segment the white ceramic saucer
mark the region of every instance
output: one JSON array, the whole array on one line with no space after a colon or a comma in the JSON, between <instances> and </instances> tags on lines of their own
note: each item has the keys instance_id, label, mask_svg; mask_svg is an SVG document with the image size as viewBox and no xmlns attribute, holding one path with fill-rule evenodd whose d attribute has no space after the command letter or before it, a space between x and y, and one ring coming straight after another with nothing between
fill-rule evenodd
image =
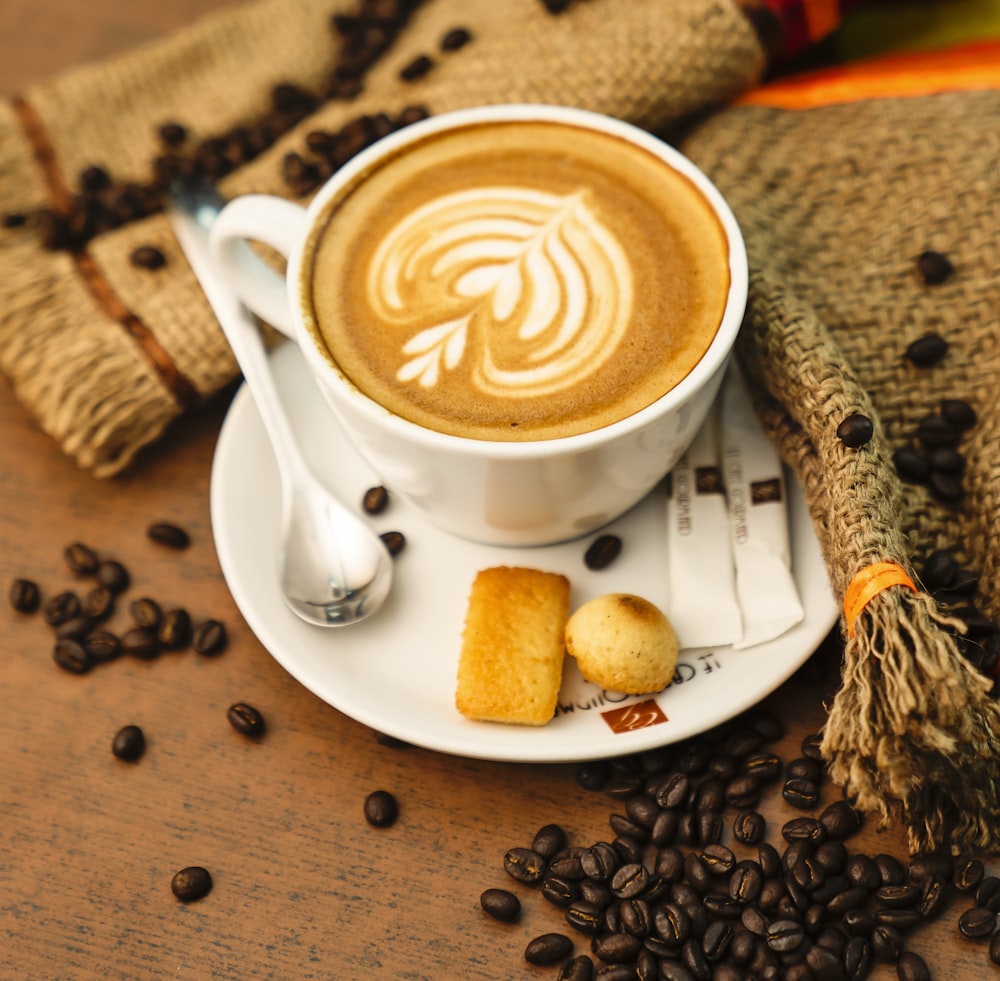
<instances>
[{"instance_id":1,"label":"white ceramic saucer","mask_svg":"<svg viewBox=\"0 0 1000 981\"><path fill-rule=\"evenodd\" d=\"M603 692L582 679L569 658L555 720L540 728L469 722L454 707L456 668L469 589L477 571L496 564L525 565L566 574L572 583L572 608L604 592L633 592L659 603L665 602L665 498L662 486L608 529L623 538L623 552L611 566L600 572L587 570L582 557L591 538L544 548L499 548L462 541L432 527L399 500L373 521L377 531L400 530L408 544L397 558L393 591L386 606L372 619L344 629L312 628L287 610L279 593L275 560L278 547L279 487L274 459L251 397L244 386L237 394L222 429L213 465L211 487L212 525L223 574L246 621L268 651L295 679L336 709L381 732L429 749L463 756L508 761L581 761L640 751L695 735L749 708L781 684L807 659L830 629L837 615L825 568L799 487L789 478L790 522L794 575L806 615L802 623L774 641L741 651L724 648L681 652L675 682L656 697L624 697ZM379 482L332 419L296 347L286 342L271 356L277 384L308 460L344 501L359 506L365 489Z\"/></svg>"}]
</instances>

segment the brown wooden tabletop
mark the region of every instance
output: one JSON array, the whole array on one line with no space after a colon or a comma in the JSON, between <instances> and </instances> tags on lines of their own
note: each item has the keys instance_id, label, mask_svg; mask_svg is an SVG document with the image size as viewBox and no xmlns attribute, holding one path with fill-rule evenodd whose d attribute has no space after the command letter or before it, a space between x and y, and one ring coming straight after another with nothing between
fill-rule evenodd
<instances>
[{"instance_id":1,"label":"brown wooden tabletop","mask_svg":"<svg viewBox=\"0 0 1000 981\"><path fill-rule=\"evenodd\" d=\"M567 926L562 910L503 871L507 849L530 845L537 829L554 821L576 846L614 838L609 816L623 813L623 800L579 786L575 764L486 763L390 743L312 695L281 668L245 625L221 574L209 516L210 466L229 396L176 426L124 476L103 482L79 470L31 420L5 382L0 385L0 556L4 598L0 614L0 978L555 978L558 968L533 966L524 959L525 946L537 935L557 930L573 939L577 954L590 951L590 939ZM124 658L77 677L52 661L52 633L39 614L17 614L5 599L15 577L35 579L46 596L85 586L63 562L64 547L79 540L122 562L133 576L128 598L149 597L225 623L230 641L223 654L208 659L189 650L152 659ZM118 0L6 0L0 12L0 90L9 94L27 82L160 35L229 0L136 4ZM800 755L801 740L821 727L838 655L833 642L764 703L785 724L785 736L774 748L786 761ZM956 896L942 917L906 936L907 947L922 954L938 979L981 977L991 970L986 945L961 938L955 921L970 900ZM215 888L198 902L181 904L170 891L175 871L196 864L210 870ZM524 904L519 922L508 925L484 916L478 897L488 887L510 888ZM879 832L869 820L849 848L907 858L901 829ZM365 821L362 802L376 788L393 792L401 810L394 826L377 830ZM262 711L269 727L263 739L249 740L227 724L226 708L240 700ZM146 753L131 765L112 756L111 737L124 724L140 725L147 737ZM154 521L171 521L189 530L192 545L179 553L150 543L145 530ZM800 814L781 800L777 783L760 806L776 844L782 823ZM129 621L124 598L110 625L119 630ZM821 806L839 798L838 788L825 785ZM896 977L895 967L884 963L871 977Z\"/></svg>"}]
</instances>

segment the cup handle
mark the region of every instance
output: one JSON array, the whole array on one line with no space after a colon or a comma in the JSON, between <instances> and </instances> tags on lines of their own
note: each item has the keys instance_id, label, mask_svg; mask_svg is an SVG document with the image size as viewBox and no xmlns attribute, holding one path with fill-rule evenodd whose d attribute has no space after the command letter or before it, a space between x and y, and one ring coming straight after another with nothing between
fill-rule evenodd
<instances>
[{"instance_id":1,"label":"cup handle","mask_svg":"<svg viewBox=\"0 0 1000 981\"><path fill-rule=\"evenodd\" d=\"M285 278L277 272L249 247L248 240L257 241L269 246L288 259L305 234L306 226L306 209L276 196L251 194L235 198L225 205L213 223L210 235L210 248L218 268L241 301L255 314L291 339L296 340L294 322Z\"/></svg>"}]
</instances>

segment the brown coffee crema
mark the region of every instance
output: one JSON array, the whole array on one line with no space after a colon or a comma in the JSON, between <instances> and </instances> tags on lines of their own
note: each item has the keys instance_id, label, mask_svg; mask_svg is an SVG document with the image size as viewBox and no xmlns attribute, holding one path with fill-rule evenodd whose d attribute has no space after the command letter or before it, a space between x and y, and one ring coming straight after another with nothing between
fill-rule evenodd
<instances>
[{"instance_id":1,"label":"brown coffee crema","mask_svg":"<svg viewBox=\"0 0 1000 981\"><path fill-rule=\"evenodd\" d=\"M643 409L679 383L699 361L718 331L729 291L728 243L720 222L701 192L686 178L647 151L617 137L563 122L486 122L432 135L375 165L331 202L307 245L303 303L310 329L335 366L366 394L393 413L431 429L459 436L498 441L522 441L571 436L605 426Z\"/></svg>"}]
</instances>

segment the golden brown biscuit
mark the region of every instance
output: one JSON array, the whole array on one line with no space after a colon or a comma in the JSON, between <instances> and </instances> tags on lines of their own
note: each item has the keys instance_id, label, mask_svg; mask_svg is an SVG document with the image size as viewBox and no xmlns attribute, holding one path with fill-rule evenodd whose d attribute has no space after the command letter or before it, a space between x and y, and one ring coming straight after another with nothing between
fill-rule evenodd
<instances>
[{"instance_id":1,"label":"golden brown biscuit","mask_svg":"<svg viewBox=\"0 0 1000 981\"><path fill-rule=\"evenodd\" d=\"M606 690L632 694L657 692L671 682L677 661L678 643L673 627L660 609L647 600L631 594L615 593L598 597L587 602L571 616L566 626L565 639L567 652L575 657L582 676Z\"/></svg>"},{"instance_id":2,"label":"golden brown biscuit","mask_svg":"<svg viewBox=\"0 0 1000 981\"><path fill-rule=\"evenodd\" d=\"M565 576L528 568L496 567L478 572L469 599L458 669L456 707L470 719L542 726L554 717L565 652L563 638L569 607L570 582Z\"/></svg>"}]
</instances>

